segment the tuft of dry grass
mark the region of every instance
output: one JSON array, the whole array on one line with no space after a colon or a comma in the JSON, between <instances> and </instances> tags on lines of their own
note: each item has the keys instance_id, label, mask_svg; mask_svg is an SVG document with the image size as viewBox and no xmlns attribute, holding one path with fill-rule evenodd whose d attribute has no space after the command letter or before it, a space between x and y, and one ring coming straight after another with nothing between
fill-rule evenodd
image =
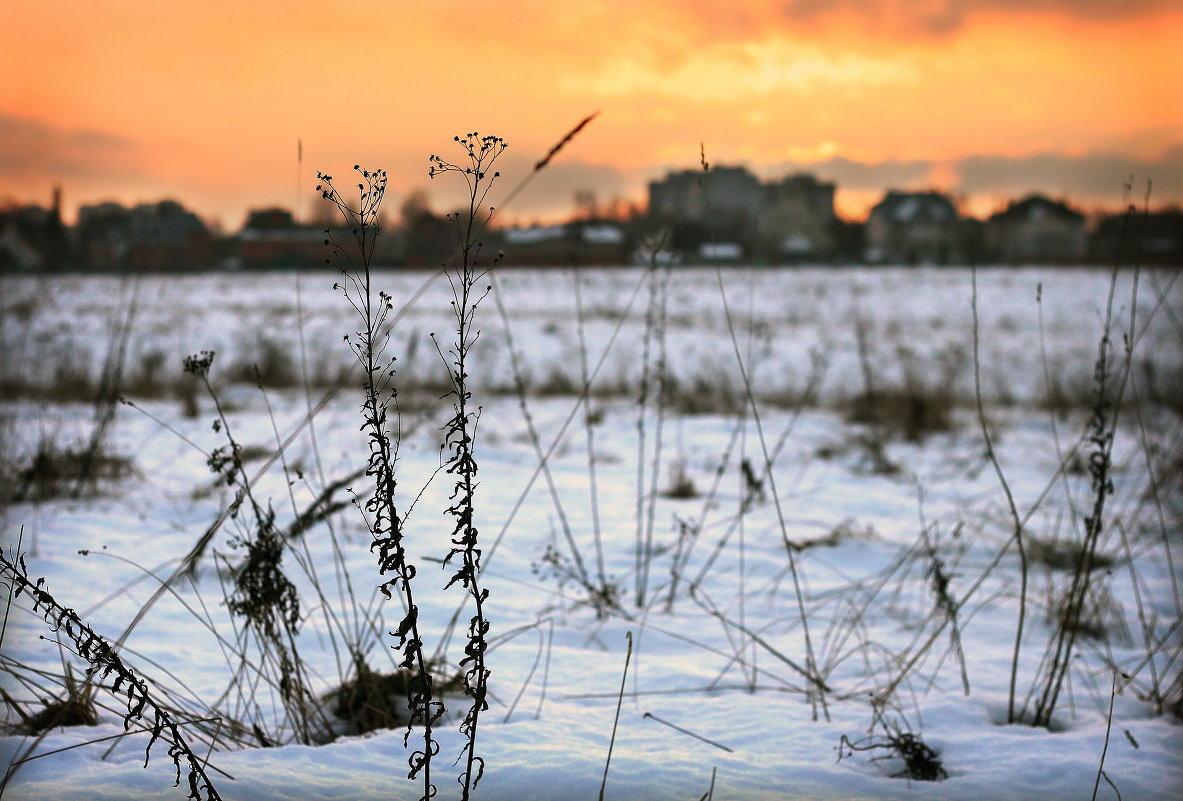
<instances>
[{"instance_id":1,"label":"tuft of dry grass","mask_svg":"<svg viewBox=\"0 0 1183 801\"><path fill-rule=\"evenodd\" d=\"M82 687L75 679L68 665L63 680L65 691L63 698L42 698L40 710L30 713L22 709L22 704L10 696L8 692L0 688L0 696L21 720L15 728L26 735L40 735L57 728L82 726L91 727L98 725L97 710L89 686Z\"/></svg>"},{"instance_id":2,"label":"tuft of dry grass","mask_svg":"<svg viewBox=\"0 0 1183 801\"><path fill-rule=\"evenodd\" d=\"M948 773L943 764L940 753L924 742L921 736L909 730L904 723L888 721L877 711L873 728L880 728L883 734L877 735L873 734L853 742L845 735L841 736L839 747L839 760L856 752L883 751L887 752L872 758L873 761L888 760L900 760L903 768L889 774L893 778L903 778L914 781L938 782L948 778Z\"/></svg>"},{"instance_id":3,"label":"tuft of dry grass","mask_svg":"<svg viewBox=\"0 0 1183 801\"><path fill-rule=\"evenodd\" d=\"M860 394L850 401L846 415L848 422L867 425L882 433L883 438L899 437L909 442L918 443L931 434L953 431L955 426L953 416L954 400L951 392L946 388L926 388L915 385L906 385L898 388L880 389Z\"/></svg>"},{"instance_id":4,"label":"tuft of dry grass","mask_svg":"<svg viewBox=\"0 0 1183 801\"><path fill-rule=\"evenodd\" d=\"M56 438L46 435L41 437L34 452L5 469L7 487L1 502L41 502L73 494L80 495L84 489L88 495L97 493L101 484L122 481L135 474L134 461L129 457L111 453L100 447L93 451L89 448L62 444Z\"/></svg>"},{"instance_id":5,"label":"tuft of dry grass","mask_svg":"<svg viewBox=\"0 0 1183 801\"><path fill-rule=\"evenodd\" d=\"M700 494L693 478L688 472L684 460L675 460L669 464L669 483L660 495L664 497L677 500L688 500L698 498Z\"/></svg>"},{"instance_id":6,"label":"tuft of dry grass","mask_svg":"<svg viewBox=\"0 0 1183 801\"><path fill-rule=\"evenodd\" d=\"M1068 539L1052 539L1029 536L1027 540L1027 556L1031 562L1041 564L1053 571L1074 571L1087 564L1089 570L1109 570L1115 561L1112 556L1102 553L1088 554L1080 541Z\"/></svg>"},{"instance_id":7,"label":"tuft of dry grass","mask_svg":"<svg viewBox=\"0 0 1183 801\"><path fill-rule=\"evenodd\" d=\"M410 672L402 668L386 673L373 670L360 654L354 654L354 676L323 697L325 701L331 703L334 716L346 725L346 734L359 735L386 729L393 729L422 722L410 707L408 701L414 679ZM456 694L462 689L464 681L462 673L447 679L435 678L433 687L438 698ZM436 673L443 665L433 662L432 668Z\"/></svg>"}]
</instances>

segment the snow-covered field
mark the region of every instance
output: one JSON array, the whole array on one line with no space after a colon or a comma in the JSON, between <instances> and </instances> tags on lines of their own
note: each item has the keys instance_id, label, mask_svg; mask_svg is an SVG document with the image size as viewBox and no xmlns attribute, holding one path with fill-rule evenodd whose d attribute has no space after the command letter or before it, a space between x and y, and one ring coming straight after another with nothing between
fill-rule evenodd
<instances>
[{"instance_id":1,"label":"snow-covered field","mask_svg":"<svg viewBox=\"0 0 1183 801\"><path fill-rule=\"evenodd\" d=\"M979 270L980 390L1005 487L990 460L976 413L971 271L959 269L733 269L627 270L503 271L480 307L471 376L479 417L477 513L490 598L490 703L476 742L488 768L474 796L493 800L597 798L623 686L605 799L1091 798L1154 799L1177 798L1183 784L1183 727L1167 707L1183 703L1179 557L1183 544L1183 452L1178 397L1183 384L1183 292L1171 271L1121 272L1113 292L1111 386L1118 384L1128 341L1133 355L1118 423L1098 554L1068 674L1050 727L1006 724L1022 583L1008 491L1023 525L1029 564L1014 705L1029 712L1038 697L1070 570L1050 564L1083 536L1094 505L1088 404L1111 285L1107 270ZM227 568L242 559L232 540L251 536L249 513L224 520L196 568L136 616L234 497L205 462L225 442L212 401L180 380L180 359L204 349L218 352L210 372L257 497L283 530L327 488L365 463L358 381L342 338L358 326L331 273L120 278L3 279L0 457L19 470L41 444L85 445L95 410L68 399L70 384L97 384L121 324L129 322L124 375L134 406L119 406L105 451L132 459L133 475L84 493L8 503L0 543L11 558L20 536L29 574L106 638L124 640L124 661L186 719L221 718L187 727L223 799L417 799L423 788L406 778L405 728L301 746L276 692L248 671L235 683L237 628L224 603ZM430 334L449 345L448 283L424 272L378 275L397 312L390 345L404 386L399 490L426 647L456 665L465 639L444 637L464 593L444 588L452 479L438 470L446 405L435 402L445 371ZM345 643L354 641L373 670L394 670L389 631L403 617L397 601L383 601L364 516L348 504L289 543L283 566L301 591L300 653L319 697L353 677ZM15 730L21 716L7 701L0 765L15 765L2 795L15 799L184 798L163 742L144 769L146 732L124 737L121 698L99 691L99 726L57 729L38 739ZM29 715L86 667L20 597L6 615L0 687ZM947 777L937 783L897 777L905 765L889 748L851 751L840 744L881 745L910 733L937 751ZM877 422L851 422L851 409L870 381L873 405L927 404L945 424L915 429L885 411ZM440 798L458 797L460 737L449 720L432 768ZM609 588L619 606L593 605L583 584ZM265 376L265 391L237 379L255 362ZM589 403L580 400L584 366L593 376ZM516 369L527 391L524 405L514 394ZM280 747L257 748L255 729ZM667 376L664 415L656 376Z\"/></svg>"}]
</instances>

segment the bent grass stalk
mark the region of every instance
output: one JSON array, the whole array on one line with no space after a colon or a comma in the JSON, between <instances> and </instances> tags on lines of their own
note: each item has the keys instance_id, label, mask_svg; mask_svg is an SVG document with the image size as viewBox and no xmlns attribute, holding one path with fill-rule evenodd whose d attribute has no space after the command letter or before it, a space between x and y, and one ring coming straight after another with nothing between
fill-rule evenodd
<instances>
[{"instance_id":1,"label":"bent grass stalk","mask_svg":"<svg viewBox=\"0 0 1183 801\"><path fill-rule=\"evenodd\" d=\"M626 658L619 692L617 698L618 702L615 715L601 786L598 797L599 801L604 801L605 789L620 716L629 666L633 649L633 638L632 631L626 632L627 642Z\"/></svg>"},{"instance_id":2,"label":"bent grass stalk","mask_svg":"<svg viewBox=\"0 0 1183 801\"><path fill-rule=\"evenodd\" d=\"M824 686L824 681L818 671L804 601L804 594L791 541L788 536L787 523L773 476L773 457L767 443L758 405L755 398L751 375L741 351L720 268L716 265L715 274L730 342L742 382L746 406L750 409L761 449L764 471L767 479L780 533L786 552L805 645L807 677L818 687ZM830 719L824 692L810 695L814 719L817 720L817 708L819 701L825 718ZM709 164L705 156L705 145L700 143L700 163L702 168L704 192L709 210L709 194L704 188L709 175Z\"/></svg>"},{"instance_id":3,"label":"bent grass stalk","mask_svg":"<svg viewBox=\"0 0 1183 801\"><path fill-rule=\"evenodd\" d=\"M11 558L0 548L0 573L8 577L14 598L26 593L33 602L32 612L39 613L54 632L64 632L76 649L76 653L90 664L92 679L96 674L99 681L115 675L109 692L126 695L126 709L123 713L124 730L130 730L133 722L141 720L147 712L151 717L150 738L145 750L145 768L150 760L152 747L164 736L171 743L168 752L176 771L176 786L180 786L183 759L185 763L190 799L212 801L220 801L221 797L207 775L205 762L196 755L181 732L180 725L148 689L148 684L125 664L119 652L78 617L74 610L63 605L46 589L44 578L32 579L28 573L23 554L17 553ZM0 790L12 775L14 764L4 777Z\"/></svg>"},{"instance_id":4,"label":"bent grass stalk","mask_svg":"<svg viewBox=\"0 0 1183 801\"><path fill-rule=\"evenodd\" d=\"M601 588L606 588L608 584L605 562L600 517L596 464L595 437L591 406L585 412L584 420L585 442L587 458L590 500L590 509L597 568L597 580ZM585 314L581 288L582 280L577 270L572 272L575 307L582 396L590 399L591 391L591 379L589 374L588 353L585 331Z\"/></svg>"},{"instance_id":5,"label":"bent grass stalk","mask_svg":"<svg viewBox=\"0 0 1183 801\"><path fill-rule=\"evenodd\" d=\"M496 551L525 502L539 476L543 474L550 459L559 448L580 410L588 407L589 395L585 390L571 408L567 415L559 426L551 442L531 474L515 501L492 544L485 554L485 566ZM634 286L627 303L605 345L587 381L588 387L593 383L607 362L608 356L623 329L624 325L644 286L644 281L640 280ZM627 618L630 616L618 606L614 606L614 610ZM493 282L495 300L499 295L495 278Z\"/></svg>"},{"instance_id":6,"label":"bent grass stalk","mask_svg":"<svg viewBox=\"0 0 1183 801\"><path fill-rule=\"evenodd\" d=\"M749 371L740 351L735 328L720 270L716 268L715 272L730 339L740 374L747 404L751 412L763 459L764 476L768 483L779 529L786 553L794 590L794 595L801 623L806 654L807 678L819 688L824 688L824 682L818 671L804 601L804 592L802 588L793 545L789 538L786 520L772 470L773 456L768 446ZM814 705L814 718L817 718L817 706L820 701L823 716L828 720L829 714L824 691L816 696L811 693L811 701Z\"/></svg>"},{"instance_id":7,"label":"bent grass stalk","mask_svg":"<svg viewBox=\"0 0 1183 801\"><path fill-rule=\"evenodd\" d=\"M670 267L659 268L655 251L651 256L647 274L650 285L642 347L642 365L636 426L638 452L637 456L636 505L635 603L639 609L645 606L653 548L654 527L663 444L663 434L668 396L668 380L666 360L666 323ZM653 396L652 424L655 430L649 477L649 487L645 487L646 437L647 425L650 421L649 400Z\"/></svg>"},{"instance_id":8,"label":"bent grass stalk","mask_svg":"<svg viewBox=\"0 0 1183 801\"><path fill-rule=\"evenodd\" d=\"M548 455L543 452L540 436L528 406L526 382L516 350L512 333L509 314L502 301L499 293L494 293L494 301L501 321L519 406L540 471L543 476L571 557L575 579L587 593L590 602L600 608L596 601L605 585L598 588L593 585L572 530L549 465Z\"/></svg>"},{"instance_id":9,"label":"bent grass stalk","mask_svg":"<svg viewBox=\"0 0 1183 801\"><path fill-rule=\"evenodd\" d=\"M1020 585L1019 608L1012 657L1008 693L1007 723L1015 723L1015 704L1017 676L1026 612L1029 574L1028 561L1023 532L1023 522L1019 515L1010 486L997 459L986 418L982 400L981 383L980 335L979 330L977 277L976 268L971 268L972 289L971 304L973 339L973 356L976 411L985 446L986 455L994 470L1006 498L1009 512L1014 525L1011 539L1016 545L1020 562Z\"/></svg>"}]
</instances>

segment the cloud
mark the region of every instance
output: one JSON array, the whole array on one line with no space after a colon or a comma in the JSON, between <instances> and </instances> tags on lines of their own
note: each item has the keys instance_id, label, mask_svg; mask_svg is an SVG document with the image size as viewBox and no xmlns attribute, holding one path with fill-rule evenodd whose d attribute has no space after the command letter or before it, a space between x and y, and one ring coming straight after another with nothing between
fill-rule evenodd
<instances>
[{"instance_id":1,"label":"cloud","mask_svg":"<svg viewBox=\"0 0 1183 801\"><path fill-rule=\"evenodd\" d=\"M921 77L913 67L898 60L875 57L850 50L836 51L816 45L771 40L708 44L688 51L677 64L654 68L647 53L627 55L593 71L570 73L563 76L559 85L564 93L590 93L597 96L616 98L644 95L685 102L733 102L782 96L786 93L803 94L812 98L834 90L875 90L881 87L917 84Z\"/></svg>"},{"instance_id":2,"label":"cloud","mask_svg":"<svg viewBox=\"0 0 1183 801\"><path fill-rule=\"evenodd\" d=\"M945 162L926 160L892 160L871 163L837 157L811 163L790 161L750 167L767 180L798 172L812 173L820 179L834 182L839 190L869 191L939 189L960 196L979 196L1017 198L1032 192L1065 197L1080 204L1119 207L1123 204L1123 186L1132 180L1134 196L1140 197L1148 179L1152 184L1151 204L1183 205L1183 141L1156 157L1146 158L1108 153L1096 153L1077 156L1045 153L1022 156L974 155Z\"/></svg>"},{"instance_id":3,"label":"cloud","mask_svg":"<svg viewBox=\"0 0 1183 801\"><path fill-rule=\"evenodd\" d=\"M869 190L918 186L928 180L936 166L934 162L927 160L890 160L874 163L859 162L845 157L834 157L827 160L813 163L793 162L783 162L761 173L773 178L793 173L804 172L812 173L822 180L834 182L840 189Z\"/></svg>"},{"instance_id":4,"label":"cloud","mask_svg":"<svg viewBox=\"0 0 1183 801\"><path fill-rule=\"evenodd\" d=\"M5 190L18 189L20 184L47 179L55 180L104 179L127 179L135 170L133 160L140 148L136 140L95 130L59 128L33 119L0 112L0 175L4 175Z\"/></svg>"},{"instance_id":5,"label":"cloud","mask_svg":"<svg viewBox=\"0 0 1183 801\"><path fill-rule=\"evenodd\" d=\"M1174 204L1183 200L1183 142L1170 148L1157 158L1149 159L1107 154L1100 154L1075 157L1051 154L1043 154L1024 157L976 156L963 159L956 166L961 179L959 191L973 194L990 192L995 193L1018 194L1037 191L1095 202L1108 200L1113 205L1122 198L1123 185L1132 178L1135 195L1142 193L1147 180L1152 181L1152 202L1156 196Z\"/></svg>"},{"instance_id":6,"label":"cloud","mask_svg":"<svg viewBox=\"0 0 1183 801\"><path fill-rule=\"evenodd\" d=\"M935 36L949 34L961 28L972 15L979 12L1024 13L1047 13L1073 19L1101 22L1135 19L1178 10L1177 0L785 0L779 7L782 18L791 23L814 25L839 19L854 19L873 29L894 32L919 32Z\"/></svg>"}]
</instances>

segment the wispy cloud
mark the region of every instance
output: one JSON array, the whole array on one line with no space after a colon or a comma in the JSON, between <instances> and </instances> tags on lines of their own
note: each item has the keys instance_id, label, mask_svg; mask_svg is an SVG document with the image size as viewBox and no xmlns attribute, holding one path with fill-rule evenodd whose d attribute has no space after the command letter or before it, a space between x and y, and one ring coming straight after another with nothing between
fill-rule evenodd
<instances>
[{"instance_id":1,"label":"wispy cloud","mask_svg":"<svg viewBox=\"0 0 1183 801\"><path fill-rule=\"evenodd\" d=\"M40 121L0 112L0 169L14 184L24 181L61 180L128 179L136 170L135 157L141 146L135 139L94 130L58 128Z\"/></svg>"},{"instance_id":2,"label":"wispy cloud","mask_svg":"<svg viewBox=\"0 0 1183 801\"><path fill-rule=\"evenodd\" d=\"M1183 190L1183 143L1179 143L1157 158L1148 159L1109 154L1101 154L1077 157L1054 154L1043 154L1017 158L990 156L974 156L962 160L956 165L960 178L960 190L969 193L995 192L1020 193L1037 190L1086 199L1121 198L1123 184L1132 178L1139 193L1147 180L1176 198Z\"/></svg>"},{"instance_id":3,"label":"wispy cloud","mask_svg":"<svg viewBox=\"0 0 1183 801\"><path fill-rule=\"evenodd\" d=\"M790 25L816 25L840 20L883 33L895 34L914 33L941 36L960 30L973 15L983 13L1005 13L1011 15L1050 14L1078 20L1105 21L1136 19L1178 9L1177 0L786 0L778 5L782 19Z\"/></svg>"},{"instance_id":4,"label":"wispy cloud","mask_svg":"<svg viewBox=\"0 0 1183 801\"><path fill-rule=\"evenodd\" d=\"M810 94L829 92L838 89L872 89L886 85L917 83L919 77L916 70L908 64L849 51L837 52L819 46L771 40L717 44L690 52L676 65L660 70L654 69L648 55L626 54L596 70L572 73L562 79L563 90L607 97L642 95L675 98L683 101L765 99L787 91Z\"/></svg>"},{"instance_id":5,"label":"wispy cloud","mask_svg":"<svg viewBox=\"0 0 1183 801\"><path fill-rule=\"evenodd\" d=\"M889 160L875 163L858 161L843 157L834 157L823 161L811 163L803 162L784 162L763 171L767 175L782 175L798 172L809 172L817 175L820 179L836 183L840 188L858 190L880 190L888 188L919 186L929 180L936 164L927 160Z\"/></svg>"},{"instance_id":6,"label":"wispy cloud","mask_svg":"<svg viewBox=\"0 0 1183 801\"><path fill-rule=\"evenodd\" d=\"M1120 200L1123 186L1131 177L1141 185L1148 179L1174 197L1183 192L1183 145L1182 141L1155 158L1143 158L1107 153L1068 155L1049 153L1022 156L976 155L948 161L922 160L863 162L841 157L812 162L782 162L762 169L763 175L781 175L793 172L811 172L844 188L857 190L937 188L959 194L1001 194L1016 195L1035 191L1093 200L1103 199Z\"/></svg>"}]
</instances>

